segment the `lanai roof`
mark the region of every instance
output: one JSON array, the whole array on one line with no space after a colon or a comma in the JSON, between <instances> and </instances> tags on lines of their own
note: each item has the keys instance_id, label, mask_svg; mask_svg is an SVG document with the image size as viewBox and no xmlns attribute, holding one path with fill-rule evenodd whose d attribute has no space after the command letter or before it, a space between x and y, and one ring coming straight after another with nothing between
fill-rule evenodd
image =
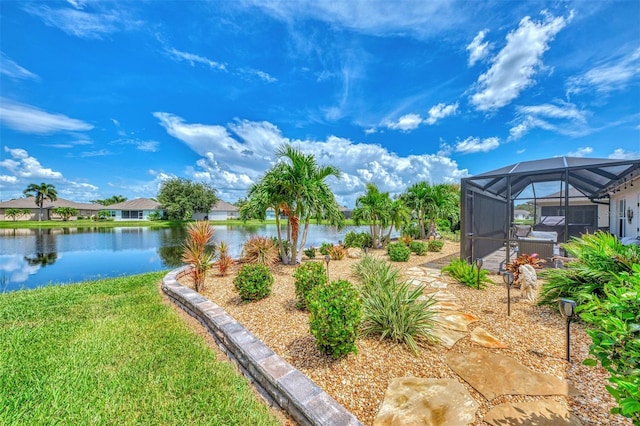
<instances>
[{"instance_id":1,"label":"lanai roof","mask_svg":"<svg viewBox=\"0 0 640 426\"><path fill-rule=\"evenodd\" d=\"M559 181L567 180L569 185L576 189L587 197L595 199L605 196L611 186L618 185L620 180L632 173L640 173L640 160L619 160L573 157L556 157L546 159L522 162L464 179L467 183L500 197L513 199L532 183Z\"/></svg>"}]
</instances>

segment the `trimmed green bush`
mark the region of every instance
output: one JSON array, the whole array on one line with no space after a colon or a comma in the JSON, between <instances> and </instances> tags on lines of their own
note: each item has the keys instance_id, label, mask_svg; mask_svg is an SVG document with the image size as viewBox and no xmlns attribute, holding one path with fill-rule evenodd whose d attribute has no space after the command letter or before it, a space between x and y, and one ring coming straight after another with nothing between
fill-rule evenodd
<instances>
[{"instance_id":1,"label":"trimmed green bush","mask_svg":"<svg viewBox=\"0 0 640 426\"><path fill-rule=\"evenodd\" d=\"M478 288L478 269L473 265L468 264L467 262L461 259L453 259L450 264L442 268L442 272L448 274L459 282L473 288ZM484 269L480 269L479 285L480 289L484 289L488 283L492 282L488 277L488 271Z\"/></svg>"},{"instance_id":2,"label":"trimmed green bush","mask_svg":"<svg viewBox=\"0 0 640 426\"><path fill-rule=\"evenodd\" d=\"M391 261L401 262L405 262L409 260L411 252L410 248L405 245L406 244L399 242L394 243L387 244L387 252L389 256Z\"/></svg>"},{"instance_id":3,"label":"trimmed green bush","mask_svg":"<svg viewBox=\"0 0 640 426\"><path fill-rule=\"evenodd\" d=\"M324 285L327 283L327 272L322 262L307 262L295 269L294 276L294 282L296 295L298 299L295 306L302 310L307 309L307 301L311 290L317 286Z\"/></svg>"},{"instance_id":4,"label":"trimmed green bush","mask_svg":"<svg viewBox=\"0 0 640 426\"><path fill-rule=\"evenodd\" d=\"M250 301L259 300L268 296L271 292L271 287L275 279L266 265L258 264L247 264L242 266L233 282L235 287L243 301Z\"/></svg>"},{"instance_id":5,"label":"trimmed green bush","mask_svg":"<svg viewBox=\"0 0 640 426\"><path fill-rule=\"evenodd\" d=\"M347 280L338 280L322 286L318 286L312 289L308 301L308 308L310 312L309 323L311 334L315 337L317 348L321 351L331 355L335 360L351 352L357 353L356 341L362 316L362 308L359 294Z\"/></svg>"},{"instance_id":6,"label":"trimmed green bush","mask_svg":"<svg viewBox=\"0 0 640 426\"><path fill-rule=\"evenodd\" d=\"M420 241L415 241L415 240L410 242L409 247L411 251L412 252L418 255L424 255L427 253L428 249L428 244L424 242Z\"/></svg>"},{"instance_id":7,"label":"trimmed green bush","mask_svg":"<svg viewBox=\"0 0 640 426\"><path fill-rule=\"evenodd\" d=\"M444 242L440 240L430 240L428 243L428 251L433 252L440 252L444 246Z\"/></svg>"},{"instance_id":8,"label":"trimmed green bush","mask_svg":"<svg viewBox=\"0 0 640 426\"><path fill-rule=\"evenodd\" d=\"M344 247L349 248L351 247L356 248L372 247L373 243L372 238L370 234L366 232L357 233L354 231L348 231L344 238Z\"/></svg>"},{"instance_id":9,"label":"trimmed green bush","mask_svg":"<svg viewBox=\"0 0 640 426\"><path fill-rule=\"evenodd\" d=\"M333 245L327 242L323 242L320 247L319 250L322 255L328 255L330 254L329 250L333 247Z\"/></svg>"},{"instance_id":10,"label":"trimmed green bush","mask_svg":"<svg viewBox=\"0 0 640 426\"><path fill-rule=\"evenodd\" d=\"M316 255L316 250L312 245L311 247L306 249L303 251L306 256L311 259L314 259Z\"/></svg>"}]
</instances>

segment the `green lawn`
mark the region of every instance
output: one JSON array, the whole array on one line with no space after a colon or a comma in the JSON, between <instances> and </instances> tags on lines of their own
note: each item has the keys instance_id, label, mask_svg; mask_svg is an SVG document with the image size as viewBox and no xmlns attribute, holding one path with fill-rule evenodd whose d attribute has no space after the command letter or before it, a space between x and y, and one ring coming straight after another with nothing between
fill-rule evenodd
<instances>
[{"instance_id":1,"label":"green lawn","mask_svg":"<svg viewBox=\"0 0 640 426\"><path fill-rule=\"evenodd\" d=\"M140 275L62 286L54 286L0 295L0 425L48 424L107 424L120 425L137 424L278 425L278 421L251 389L246 379L240 375L227 363L219 362L202 337L194 334L171 308L162 303L157 286L164 273L150 273Z\"/></svg>"}]
</instances>

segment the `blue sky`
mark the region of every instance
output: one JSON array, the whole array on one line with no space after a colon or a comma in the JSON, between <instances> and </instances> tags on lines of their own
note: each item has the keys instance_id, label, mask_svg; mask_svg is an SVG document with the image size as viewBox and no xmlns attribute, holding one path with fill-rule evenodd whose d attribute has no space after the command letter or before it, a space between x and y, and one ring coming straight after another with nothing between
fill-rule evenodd
<instances>
[{"instance_id":1,"label":"blue sky","mask_svg":"<svg viewBox=\"0 0 640 426\"><path fill-rule=\"evenodd\" d=\"M285 141L315 155L319 163L339 166L342 179L329 181L339 202L350 207L369 181L395 195L417 181L458 182L460 178L523 161L563 155L602 158L640 159L640 2L636 1L399 1L311 1L275 0L118 2L70 0L66 2L0 2L0 201L20 197L27 184L45 182L56 185L60 197L82 202L121 194L129 198L155 197L162 181L175 176L211 183L223 199L232 202L245 195L247 187L275 163L274 150Z\"/></svg>"}]
</instances>

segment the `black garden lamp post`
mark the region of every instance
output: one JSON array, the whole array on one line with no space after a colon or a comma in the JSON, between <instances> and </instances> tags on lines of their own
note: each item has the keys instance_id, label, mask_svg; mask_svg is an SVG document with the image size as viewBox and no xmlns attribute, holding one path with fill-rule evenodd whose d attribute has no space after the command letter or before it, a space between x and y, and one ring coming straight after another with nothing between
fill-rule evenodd
<instances>
[{"instance_id":1,"label":"black garden lamp post","mask_svg":"<svg viewBox=\"0 0 640 426\"><path fill-rule=\"evenodd\" d=\"M559 309L562 316L566 318L567 322L566 331L566 358L567 362L570 362L570 324L574 316L575 316L576 302L572 300L568 299L560 299L559 305Z\"/></svg>"},{"instance_id":2,"label":"black garden lamp post","mask_svg":"<svg viewBox=\"0 0 640 426\"><path fill-rule=\"evenodd\" d=\"M331 259L330 254L329 256L328 254L324 256L324 260L326 265L327 281L329 281L329 263Z\"/></svg>"},{"instance_id":3,"label":"black garden lamp post","mask_svg":"<svg viewBox=\"0 0 640 426\"><path fill-rule=\"evenodd\" d=\"M478 272L477 279L477 285L478 291L480 288L480 275L481 269L483 265L483 259L481 258L476 258L475 260L475 264L477 268L477 274Z\"/></svg>"},{"instance_id":4,"label":"black garden lamp post","mask_svg":"<svg viewBox=\"0 0 640 426\"><path fill-rule=\"evenodd\" d=\"M508 313L508 316L510 316L510 291L514 281L514 277L512 273L510 272L505 272L503 276L503 280L506 286L507 290Z\"/></svg>"}]
</instances>

